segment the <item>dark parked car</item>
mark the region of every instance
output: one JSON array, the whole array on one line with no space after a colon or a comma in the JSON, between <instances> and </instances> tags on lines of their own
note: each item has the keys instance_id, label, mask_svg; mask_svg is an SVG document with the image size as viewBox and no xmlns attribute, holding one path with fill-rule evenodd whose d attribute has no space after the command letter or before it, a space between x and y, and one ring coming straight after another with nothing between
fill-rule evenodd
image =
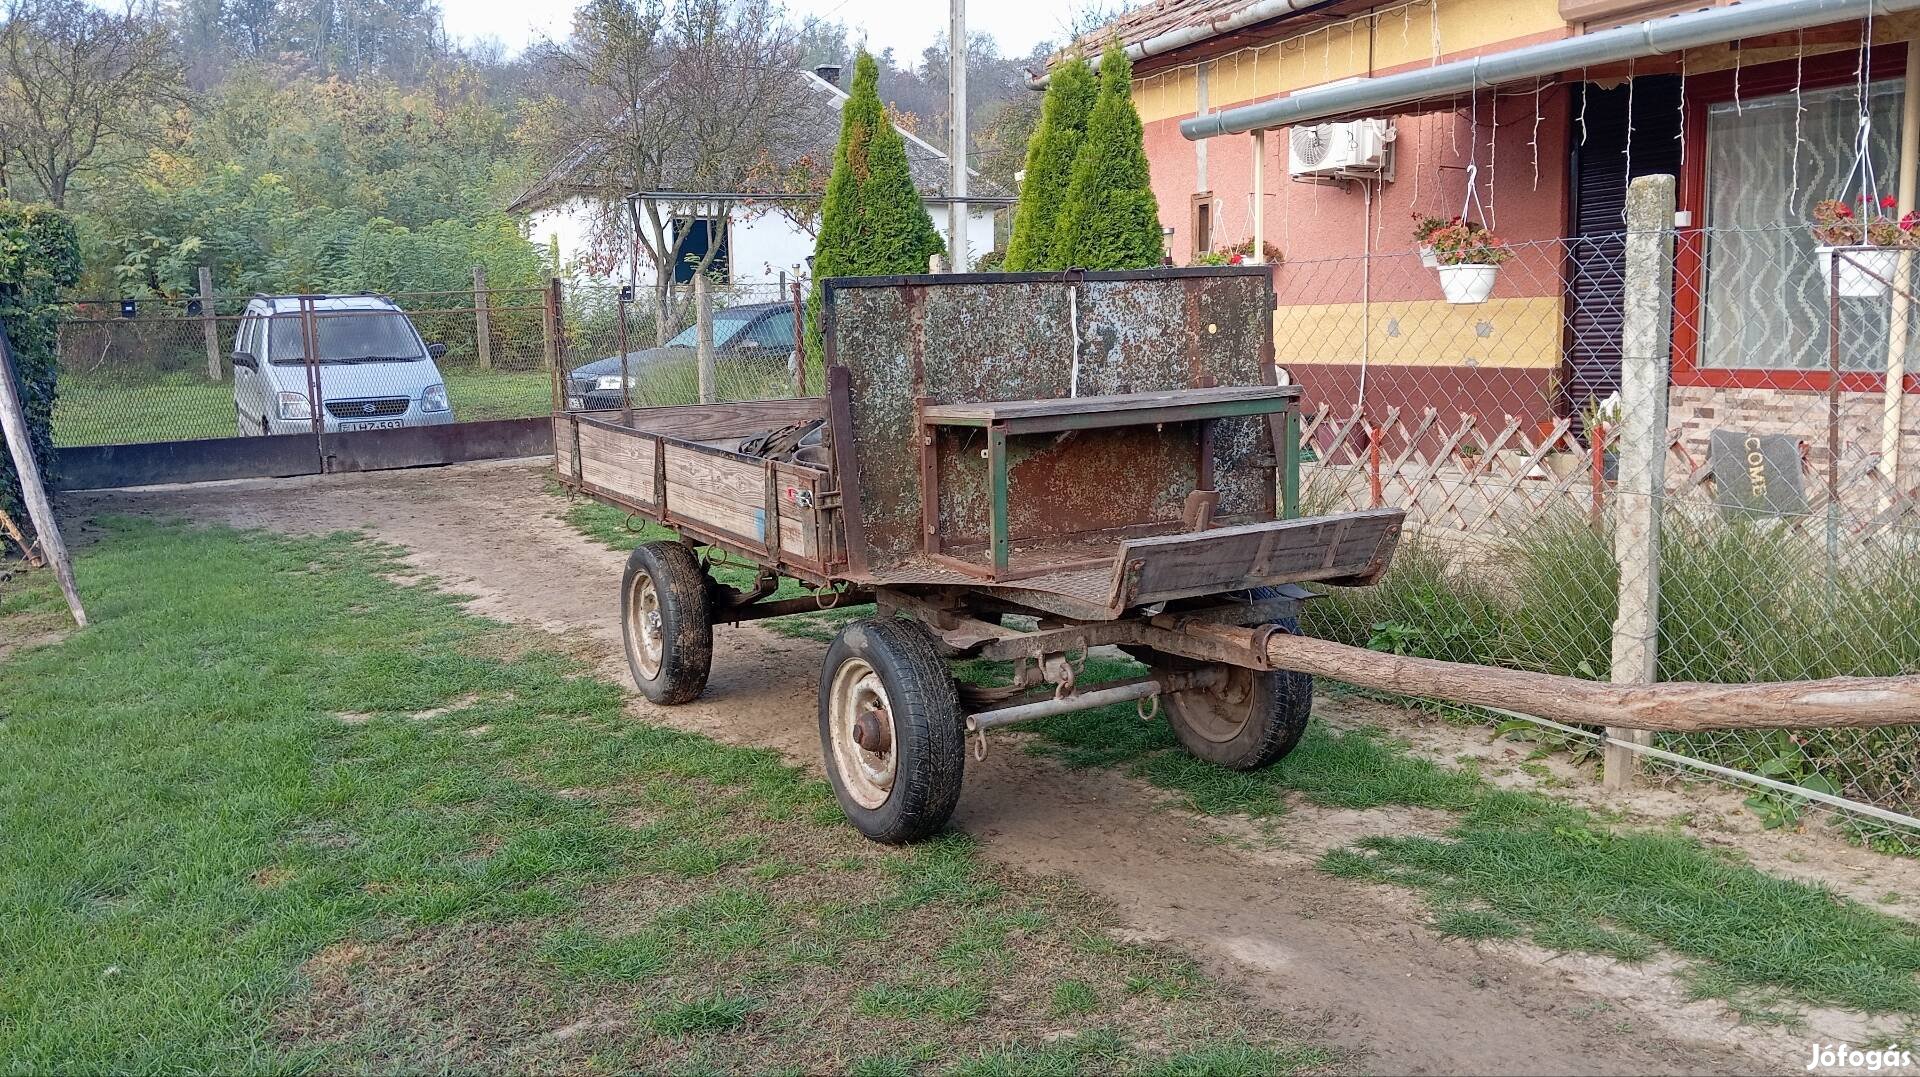
<instances>
[{"instance_id":1,"label":"dark parked car","mask_svg":"<svg viewBox=\"0 0 1920 1077\"><path fill-rule=\"evenodd\" d=\"M756 367L785 362L794 348L796 336L793 306L782 302L736 306L713 313L713 335L716 365L753 363ZM657 399L654 382L696 378L697 326L688 326L662 346L629 352L624 365L636 399ZM622 408L622 357L616 354L573 368L567 382L567 406L570 411Z\"/></svg>"}]
</instances>

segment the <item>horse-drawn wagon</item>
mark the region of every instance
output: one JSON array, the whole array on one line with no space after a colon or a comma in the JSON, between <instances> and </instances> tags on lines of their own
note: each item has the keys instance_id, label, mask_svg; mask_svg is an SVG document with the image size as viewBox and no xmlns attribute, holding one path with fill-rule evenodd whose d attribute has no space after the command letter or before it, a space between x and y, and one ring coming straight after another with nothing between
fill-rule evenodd
<instances>
[{"instance_id":1,"label":"horse-drawn wagon","mask_svg":"<svg viewBox=\"0 0 1920 1077\"><path fill-rule=\"evenodd\" d=\"M682 540L645 543L633 552L620 589L625 648L638 687L658 704L687 703L703 690L712 658L712 626L871 600L876 615L846 624L826 652L817 713L828 773L842 806L860 831L879 841L907 841L940 830L959 799L968 738L1013 722L1129 701L1163 711L1187 750L1223 766L1247 769L1273 764L1298 742L1311 708L1311 677L1276 668L1267 655L1274 632L1296 633L1304 583L1370 584L1386 570L1402 525L1395 509L1298 517L1298 388L1274 384L1271 280L1262 267L1103 273L952 275L828 280L824 285L825 397L556 414L555 474L568 488L677 530ZM1114 644L1146 664L1146 675L1103 684L1081 683L1086 652ZM1011 662L1011 684L989 689L957 685L948 663L973 656ZM716 550L759 569L752 587L719 584L702 554ZM834 597L774 598L783 577Z\"/></svg>"}]
</instances>

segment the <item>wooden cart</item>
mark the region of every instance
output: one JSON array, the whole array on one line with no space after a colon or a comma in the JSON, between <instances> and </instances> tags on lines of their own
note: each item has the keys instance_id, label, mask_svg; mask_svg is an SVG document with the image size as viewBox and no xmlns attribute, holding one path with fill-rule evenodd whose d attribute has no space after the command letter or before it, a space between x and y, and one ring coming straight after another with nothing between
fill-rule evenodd
<instances>
[{"instance_id":1,"label":"wooden cart","mask_svg":"<svg viewBox=\"0 0 1920 1077\"><path fill-rule=\"evenodd\" d=\"M826 397L555 415L555 474L570 489L678 530L682 541L646 543L633 552L621 587L625 647L637 685L656 703L687 703L705 688L713 625L822 609L824 598L772 599L782 577L876 608L875 616L847 624L827 651L818 716L828 775L849 818L872 839L898 843L939 831L958 802L967 738L1009 723L1122 702L1163 709L1183 745L1200 757L1242 770L1273 764L1296 744L1310 715L1311 677L1273 668L1265 644L1274 632L1296 632L1301 583L1371 584L1385 571L1401 530L1401 512L1384 510L1298 518L1297 389L1273 384L1271 279L1260 267L1107 273L954 275L831 280L825 284ZM1097 685L1078 681L1088 649L1116 644L1148 665L1144 677ZM1011 685L991 690L957 686L947 663L972 656L1012 661ZM757 584L744 590L718 584L702 561L702 547L760 567ZM1035 627L1008 625L1003 614L1027 614Z\"/></svg>"}]
</instances>

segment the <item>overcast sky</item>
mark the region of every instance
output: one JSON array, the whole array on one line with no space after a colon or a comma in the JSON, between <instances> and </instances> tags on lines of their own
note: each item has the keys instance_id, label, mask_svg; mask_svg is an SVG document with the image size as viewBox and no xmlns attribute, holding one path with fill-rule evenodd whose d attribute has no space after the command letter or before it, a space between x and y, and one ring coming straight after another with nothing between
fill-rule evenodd
<instances>
[{"instance_id":1,"label":"overcast sky","mask_svg":"<svg viewBox=\"0 0 1920 1077\"><path fill-rule=\"evenodd\" d=\"M892 47L902 60L916 56L946 30L949 6L942 0L787 0L788 8L798 16L813 15L843 22L857 41L863 32L873 52ZM571 0L535 6L520 0L441 0L447 28L454 36L468 41L496 37L511 51L517 51L539 35L563 36L575 5ZM1070 14L1083 5L1081 0L967 0L971 30L993 34L1005 55L1025 55L1037 41L1062 39Z\"/></svg>"}]
</instances>

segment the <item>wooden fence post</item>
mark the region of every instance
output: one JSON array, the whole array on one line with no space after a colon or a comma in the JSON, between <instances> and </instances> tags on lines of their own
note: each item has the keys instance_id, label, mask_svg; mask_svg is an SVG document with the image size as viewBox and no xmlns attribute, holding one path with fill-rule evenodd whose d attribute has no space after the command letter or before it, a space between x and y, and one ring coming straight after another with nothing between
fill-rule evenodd
<instances>
[{"instance_id":1,"label":"wooden fence post","mask_svg":"<svg viewBox=\"0 0 1920 1077\"><path fill-rule=\"evenodd\" d=\"M51 565L76 624L83 628L87 625L87 617L79 596L71 563L44 487L32 447L22 402L16 390L15 369L10 342L4 327L0 325L0 429L9 448L30 520L36 532L41 552Z\"/></svg>"},{"instance_id":2,"label":"wooden fence post","mask_svg":"<svg viewBox=\"0 0 1920 1077\"><path fill-rule=\"evenodd\" d=\"M493 365L491 343L489 297L485 266L475 265L472 269L472 280L475 321L476 354L478 369L491 370Z\"/></svg>"},{"instance_id":3,"label":"wooden fence post","mask_svg":"<svg viewBox=\"0 0 1920 1077\"><path fill-rule=\"evenodd\" d=\"M210 380L217 382L224 380L221 348L218 332L216 302L213 290L211 268L202 265L198 270L198 285L202 326Z\"/></svg>"},{"instance_id":4,"label":"wooden fence post","mask_svg":"<svg viewBox=\"0 0 1920 1077\"><path fill-rule=\"evenodd\" d=\"M713 313L709 280L703 272L694 277L696 306L697 340L696 358L697 362L698 398L700 403L713 403L715 399L715 383L716 377L713 332Z\"/></svg>"},{"instance_id":5,"label":"wooden fence post","mask_svg":"<svg viewBox=\"0 0 1920 1077\"><path fill-rule=\"evenodd\" d=\"M1614 684L1650 684L1658 679L1658 657L1660 516L1665 494L1665 461L1671 329L1675 179L1668 175L1649 175L1631 181L1627 195L1621 389L1618 422L1618 470L1614 494L1614 550L1619 572L1617 617L1613 625L1611 679ZM1610 789L1629 788L1639 770L1638 753L1610 742L1604 754L1603 784ZM1609 738L1650 745L1649 732L1607 727Z\"/></svg>"}]
</instances>

